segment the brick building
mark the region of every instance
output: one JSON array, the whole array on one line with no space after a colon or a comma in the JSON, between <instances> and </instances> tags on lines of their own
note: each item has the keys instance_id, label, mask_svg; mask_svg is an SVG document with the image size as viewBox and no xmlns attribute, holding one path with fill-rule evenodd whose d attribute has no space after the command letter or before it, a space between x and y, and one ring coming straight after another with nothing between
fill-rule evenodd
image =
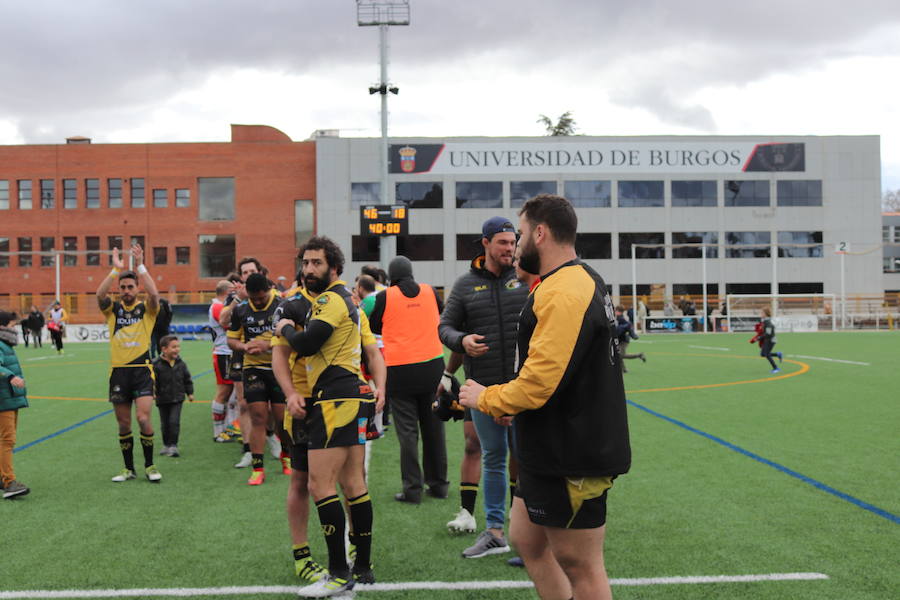
<instances>
[{"instance_id":1,"label":"brick building","mask_svg":"<svg viewBox=\"0 0 900 600\"><path fill-rule=\"evenodd\" d=\"M79 312L79 297L93 293L109 268L109 255L85 253L130 245L136 239L145 249L145 260L161 291L178 301L187 301L187 293L212 290L217 280L234 268L236 259L252 253L269 268L272 280L281 275L293 280L295 247L314 230L315 170L315 142L292 142L284 133L267 126L233 125L230 143L93 144L87 138L69 138L66 144L0 146L0 251L19 252L60 250L79 252L61 256L60 289ZM0 306L21 310L33 302L43 308L55 296L55 259L49 255L25 254L0 258Z\"/></svg>"}]
</instances>

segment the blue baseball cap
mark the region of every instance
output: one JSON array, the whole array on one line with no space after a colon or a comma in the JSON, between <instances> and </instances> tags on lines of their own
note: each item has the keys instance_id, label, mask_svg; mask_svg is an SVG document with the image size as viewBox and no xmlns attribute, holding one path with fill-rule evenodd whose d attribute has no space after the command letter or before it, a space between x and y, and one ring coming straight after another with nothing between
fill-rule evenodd
<instances>
[{"instance_id":1,"label":"blue baseball cap","mask_svg":"<svg viewBox=\"0 0 900 600\"><path fill-rule=\"evenodd\" d=\"M516 229L509 219L504 217L496 216L485 221L482 227L482 238L485 238L489 240L496 234L502 232L507 232L516 233Z\"/></svg>"}]
</instances>

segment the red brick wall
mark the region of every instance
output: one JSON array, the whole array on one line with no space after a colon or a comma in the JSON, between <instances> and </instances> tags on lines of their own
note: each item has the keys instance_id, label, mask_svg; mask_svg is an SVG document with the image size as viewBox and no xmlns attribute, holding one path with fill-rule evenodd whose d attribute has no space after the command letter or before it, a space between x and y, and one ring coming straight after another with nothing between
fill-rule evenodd
<instances>
[{"instance_id":1,"label":"red brick wall","mask_svg":"<svg viewBox=\"0 0 900 600\"><path fill-rule=\"evenodd\" d=\"M199 234L235 234L237 259L248 254L258 257L269 269L273 280L280 275L293 279L295 250L294 227L294 200L315 198L315 142L291 142L284 134L266 126L232 126L232 143L120 144L0 146L0 180L10 181L10 209L0 211L0 237L10 237L10 251L18 250L16 237L32 237L33 250L40 250L40 236L55 236L56 249L63 249L63 236L78 237L78 250L86 250L85 236L100 236L101 249L107 250L107 236L122 235L127 246L130 236L145 236L148 267L162 292L212 290L217 280L199 278ZM199 221L198 177L235 177L235 221L212 222ZM13 256L7 268L0 268L0 294L52 293L55 285L54 267L39 267L40 257L34 256L35 267L21 268ZM107 256L101 256L101 266L86 266L86 256L80 255L77 267L61 267L62 292L92 293L109 270ZM33 209L19 211L16 180L31 179L33 187ZM122 178L123 209L108 209L107 178ZM145 209L130 209L130 179L145 179ZM40 179L55 179L55 209L40 209ZM100 209L86 209L85 178L100 179ZM63 179L77 179L78 209L63 209ZM175 208L175 188L190 189L191 207ZM168 265L153 265L152 249L155 245L168 247ZM168 190L168 208L153 208L153 191L156 187ZM191 247L190 265L175 265L176 246Z\"/></svg>"}]
</instances>

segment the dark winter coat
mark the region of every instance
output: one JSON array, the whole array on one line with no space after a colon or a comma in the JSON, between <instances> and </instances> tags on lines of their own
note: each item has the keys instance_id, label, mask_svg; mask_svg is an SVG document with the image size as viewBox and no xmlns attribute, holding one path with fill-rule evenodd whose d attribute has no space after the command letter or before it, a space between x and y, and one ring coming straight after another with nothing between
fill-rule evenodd
<instances>
[{"instance_id":1,"label":"dark winter coat","mask_svg":"<svg viewBox=\"0 0 900 600\"><path fill-rule=\"evenodd\" d=\"M186 395L192 395L194 391L192 377L186 364L180 357L172 364L160 355L153 362L155 381L155 396L157 405L179 403L183 402Z\"/></svg>"},{"instance_id":2,"label":"dark winter coat","mask_svg":"<svg viewBox=\"0 0 900 600\"><path fill-rule=\"evenodd\" d=\"M455 352L465 353L461 339L472 333L484 336L482 342L490 348L484 355L475 358L465 355L464 366L466 377L472 379L485 386L506 383L515 377L515 364L518 320L529 293L528 287L517 280L513 266L505 270L498 276L484 268L485 255L480 255L472 261L470 271L457 279L443 310L439 327L439 333L442 343Z\"/></svg>"},{"instance_id":3,"label":"dark winter coat","mask_svg":"<svg viewBox=\"0 0 900 600\"><path fill-rule=\"evenodd\" d=\"M7 411L20 409L28 406L26 389L14 387L10 382L13 377L23 377L21 366L14 350L16 335L15 331L7 328L3 328L0 332L0 411Z\"/></svg>"}]
</instances>

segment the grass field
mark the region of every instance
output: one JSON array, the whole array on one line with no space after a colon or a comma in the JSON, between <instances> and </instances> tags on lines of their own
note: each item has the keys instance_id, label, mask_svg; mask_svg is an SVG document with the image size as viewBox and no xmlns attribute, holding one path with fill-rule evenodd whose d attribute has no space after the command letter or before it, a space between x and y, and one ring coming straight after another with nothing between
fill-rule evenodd
<instances>
[{"instance_id":1,"label":"grass field","mask_svg":"<svg viewBox=\"0 0 900 600\"><path fill-rule=\"evenodd\" d=\"M629 350L646 352L649 362L629 361L626 378L633 457L632 472L618 479L610 497L605 558L616 598L693 598L900 598L900 412L896 401L900 335L893 333L779 334L779 348L787 355L781 375L773 375L747 342L751 334L643 336ZM19 446L15 455L17 477L33 489L29 497L0 503L3 547L0 563L0 598L38 597L33 590L86 590L84 598L99 590L281 586L286 589L232 590L237 598L293 598L292 560L284 512L286 481L271 458L267 459L268 483L256 489L246 485L247 471L232 468L240 446L212 444L208 401L184 406L180 458L159 457L157 464L165 477L159 486L140 479L117 485L108 481L121 467L114 418L105 402L108 349L102 344L71 344L62 358L50 349L19 348L32 406L20 413ZM504 555L464 561L459 554L474 538L449 536L444 526L459 507L455 489L448 500L427 499L418 507L393 502L392 494L400 489L397 443L393 431L374 445L370 482L375 511L375 571L380 583L527 581L525 572L506 566ZM414 599L537 598L532 588L385 591L360 591L357 597ZM641 578L762 575L787 573L821 573L821 579L633 585ZM182 352L197 380L197 399L210 400L214 386L207 342L185 342ZM451 490L457 485L462 444L461 423L448 424ZM314 510L310 531L315 556L326 560ZM226 591L208 590L207 597L221 597ZM130 597L154 595L146 590Z\"/></svg>"}]
</instances>

